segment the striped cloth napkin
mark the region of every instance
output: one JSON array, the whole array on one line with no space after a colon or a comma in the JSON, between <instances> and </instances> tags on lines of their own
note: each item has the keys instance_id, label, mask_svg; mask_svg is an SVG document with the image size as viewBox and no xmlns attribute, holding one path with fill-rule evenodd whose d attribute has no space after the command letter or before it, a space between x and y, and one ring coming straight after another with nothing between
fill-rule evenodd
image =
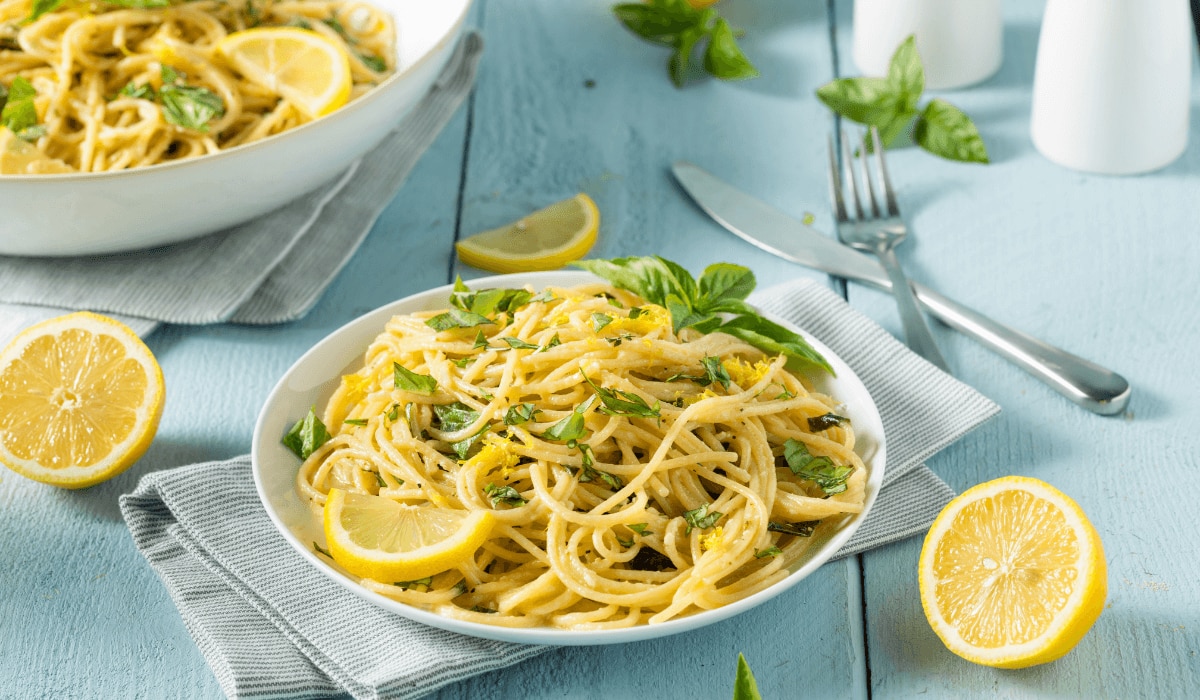
<instances>
[{"instance_id":1,"label":"striped cloth napkin","mask_svg":"<svg viewBox=\"0 0 1200 700\"><path fill-rule=\"evenodd\" d=\"M479 33L468 31L431 90L396 129L351 168L320 189L262 217L224 231L174 245L113 255L64 258L0 257L0 343L31 323L73 310L85 309L117 316L144 337L160 323L189 324L234 323L269 324L298 319L309 310L352 255L414 167L471 90L484 43Z\"/></svg>"},{"instance_id":2,"label":"striped cloth napkin","mask_svg":"<svg viewBox=\"0 0 1200 700\"><path fill-rule=\"evenodd\" d=\"M277 533L256 495L249 457L194 465L145 475L134 492L121 497L120 506L136 545L164 581L189 630L229 698L280 696L311 698L347 693L356 698L417 698L449 683L525 660L546 648L477 639L424 626L372 605L316 571ZM924 531L954 493L922 462L999 411L995 403L929 364L821 285L804 280L766 290L751 301L798 324L828 345L856 371L878 405L886 434L888 462L883 487L865 522L837 556L846 556Z\"/></svg>"}]
</instances>

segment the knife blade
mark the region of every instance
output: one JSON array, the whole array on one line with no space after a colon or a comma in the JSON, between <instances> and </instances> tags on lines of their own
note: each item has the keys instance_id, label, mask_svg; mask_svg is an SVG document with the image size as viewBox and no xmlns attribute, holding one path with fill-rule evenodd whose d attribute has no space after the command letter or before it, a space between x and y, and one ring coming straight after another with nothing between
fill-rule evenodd
<instances>
[{"instance_id":1,"label":"knife blade","mask_svg":"<svg viewBox=\"0 0 1200 700\"><path fill-rule=\"evenodd\" d=\"M719 224L742 239L781 258L838 276L890 291L889 278L877 261L823 235L811 227L764 202L726 183L694 164L679 160L671 168L678 183L697 205ZM912 286L919 302L934 316L1009 360L1079 406L1101 415L1116 415L1124 412L1131 394L1129 383L1117 373L999 322L954 301L918 283Z\"/></svg>"}]
</instances>

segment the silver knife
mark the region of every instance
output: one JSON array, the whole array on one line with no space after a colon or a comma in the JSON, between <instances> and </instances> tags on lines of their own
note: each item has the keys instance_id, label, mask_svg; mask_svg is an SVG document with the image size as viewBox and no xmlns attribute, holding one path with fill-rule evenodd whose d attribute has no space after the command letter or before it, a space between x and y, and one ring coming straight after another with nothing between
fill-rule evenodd
<instances>
[{"instance_id":1,"label":"silver knife","mask_svg":"<svg viewBox=\"0 0 1200 700\"><path fill-rule=\"evenodd\" d=\"M691 198L714 220L742 239L779 257L841 277L862 282L884 290L890 290L889 278L877 261L823 235L814 229L758 199L725 183L706 171L688 162L680 161L671 166L674 176ZM1081 407L1101 415L1121 414L1128 404L1131 388L1121 375L989 318L915 282L913 286L919 302L934 316L993 350Z\"/></svg>"}]
</instances>

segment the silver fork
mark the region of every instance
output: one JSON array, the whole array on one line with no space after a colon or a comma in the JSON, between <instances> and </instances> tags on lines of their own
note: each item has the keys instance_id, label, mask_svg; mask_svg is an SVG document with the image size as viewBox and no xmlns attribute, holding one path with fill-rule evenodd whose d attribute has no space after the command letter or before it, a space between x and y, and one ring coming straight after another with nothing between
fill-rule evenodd
<instances>
[{"instance_id":1,"label":"silver fork","mask_svg":"<svg viewBox=\"0 0 1200 700\"><path fill-rule=\"evenodd\" d=\"M833 136L829 138L829 181L838 234L843 243L876 255L887 272L900 314L906 341L910 348L941 369L949 372L948 366L937 347L925 318L919 308L910 283L900 265L893 249L907 237L907 228L900 215L886 167L884 152L877 129L871 126L870 131L875 158L877 178L883 201L882 206L876 197L876 187L867 166L868 155L865 140L859 139L859 159L853 158L846 133L842 133L841 143L845 178L840 178ZM860 196L859 176L853 167L857 159L865 192ZM846 203L848 198L852 211L848 213ZM843 187L848 191L848 197L843 197Z\"/></svg>"}]
</instances>

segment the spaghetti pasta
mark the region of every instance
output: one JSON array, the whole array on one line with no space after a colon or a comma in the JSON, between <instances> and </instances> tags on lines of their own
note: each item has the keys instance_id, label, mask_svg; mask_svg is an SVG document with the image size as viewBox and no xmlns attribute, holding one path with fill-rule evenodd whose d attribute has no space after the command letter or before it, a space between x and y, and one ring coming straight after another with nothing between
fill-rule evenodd
<instances>
[{"instance_id":1,"label":"spaghetti pasta","mask_svg":"<svg viewBox=\"0 0 1200 700\"><path fill-rule=\"evenodd\" d=\"M395 32L390 15L375 6L355 0L250 0L234 3L217 0L100 0L96 2L31 0L0 0L0 85L10 89L22 79L36 91L37 128L22 135L52 161L59 161L79 172L122 170L203 155L265 138L311 120L303 112L271 90L246 79L224 61L215 47L229 33L259 26L293 26L317 32L341 47L351 61L352 100L378 84L395 66Z\"/></svg>"},{"instance_id":2,"label":"spaghetti pasta","mask_svg":"<svg viewBox=\"0 0 1200 700\"><path fill-rule=\"evenodd\" d=\"M360 581L368 589L444 616L503 626L599 629L656 623L729 604L780 582L811 545L864 508L867 468L855 450L854 428L838 414L837 399L813 392L811 381L786 369L786 362L725 333L673 332L668 310L611 285L593 284L567 289L489 290L491 314L471 313L469 303L443 312L395 316L367 349L363 369L344 377L322 412L332 437L308 456L297 474L296 489L318 515L331 488L387 497L409 505L493 512L496 523L486 543L454 568L419 582ZM424 391L396 377L424 380Z\"/></svg>"}]
</instances>

